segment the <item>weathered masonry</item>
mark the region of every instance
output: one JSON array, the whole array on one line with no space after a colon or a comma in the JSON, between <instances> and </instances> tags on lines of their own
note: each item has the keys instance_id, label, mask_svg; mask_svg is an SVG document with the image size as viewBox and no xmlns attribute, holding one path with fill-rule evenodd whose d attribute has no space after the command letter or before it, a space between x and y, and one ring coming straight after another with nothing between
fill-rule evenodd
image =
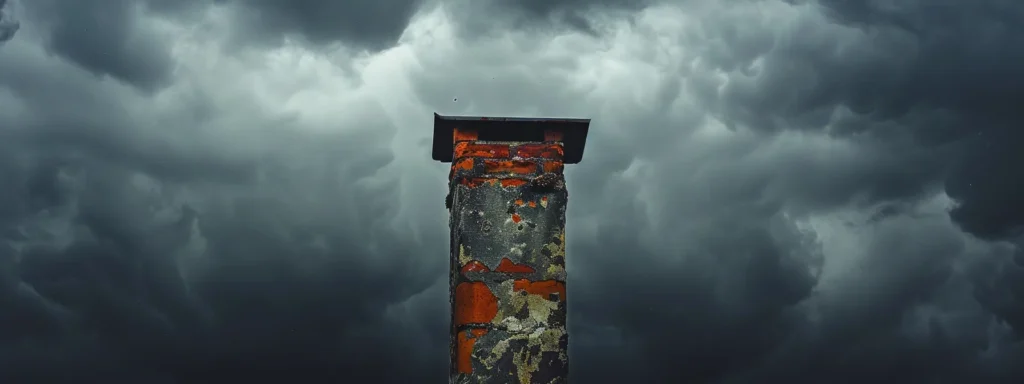
<instances>
[{"instance_id":1,"label":"weathered masonry","mask_svg":"<svg viewBox=\"0 0 1024 384\"><path fill-rule=\"evenodd\" d=\"M568 365L566 320L565 221L567 195L563 173L564 164L579 163L590 122L584 119L548 119L440 116L434 115L433 159L452 163L446 205L450 210L451 248L450 263L451 337L450 383L530 383L563 384L567 382Z\"/></svg>"}]
</instances>

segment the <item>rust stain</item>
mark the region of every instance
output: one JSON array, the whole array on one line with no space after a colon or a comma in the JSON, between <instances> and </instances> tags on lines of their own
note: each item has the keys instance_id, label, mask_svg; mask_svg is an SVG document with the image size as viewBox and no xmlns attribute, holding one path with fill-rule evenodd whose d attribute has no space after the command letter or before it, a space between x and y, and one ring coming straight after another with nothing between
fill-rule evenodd
<instances>
[{"instance_id":1,"label":"rust stain","mask_svg":"<svg viewBox=\"0 0 1024 384\"><path fill-rule=\"evenodd\" d=\"M491 322L498 311L498 305L497 298L484 282L464 282L457 285L455 296L455 325L487 323Z\"/></svg>"},{"instance_id":2,"label":"rust stain","mask_svg":"<svg viewBox=\"0 0 1024 384\"><path fill-rule=\"evenodd\" d=\"M489 330L480 328L460 331L457 335L457 343L456 360L457 370L461 373L471 374L473 372L472 363L472 357L473 349L478 338L486 334Z\"/></svg>"},{"instance_id":3,"label":"rust stain","mask_svg":"<svg viewBox=\"0 0 1024 384\"><path fill-rule=\"evenodd\" d=\"M508 188L513 187L520 187L525 185L529 182L527 180L519 179L502 179L501 182L501 186L504 187Z\"/></svg>"},{"instance_id":4,"label":"rust stain","mask_svg":"<svg viewBox=\"0 0 1024 384\"><path fill-rule=\"evenodd\" d=\"M511 219L514 223L518 223L521 222L522 219L521 219L520 215L516 214L512 214Z\"/></svg>"},{"instance_id":5,"label":"rust stain","mask_svg":"<svg viewBox=\"0 0 1024 384\"><path fill-rule=\"evenodd\" d=\"M484 144L465 142L460 142L455 146L454 153L454 157L458 158L467 156L472 157L495 158L509 158L511 155L509 146L500 144Z\"/></svg>"},{"instance_id":6,"label":"rust stain","mask_svg":"<svg viewBox=\"0 0 1024 384\"><path fill-rule=\"evenodd\" d=\"M465 264L461 269L461 273L465 274L469 272L490 272L490 269L485 265L477 260L473 260Z\"/></svg>"},{"instance_id":7,"label":"rust stain","mask_svg":"<svg viewBox=\"0 0 1024 384\"><path fill-rule=\"evenodd\" d=\"M545 130L544 135L544 140L547 141L560 142L564 140L564 135L562 131L550 130Z\"/></svg>"},{"instance_id":8,"label":"rust stain","mask_svg":"<svg viewBox=\"0 0 1024 384\"><path fill-rule=\"evenodd\" d=\"M532 174L537 172L537 164L529 161L515 160L485 160L484 167L485 172L490 173L503 173L526 174Z\"/></svg>"},{"instance_id":9,"label":"rust stain","mask_svg":"<svg viewBox=\"0 0 1024 384\"><path fill-rule=\"evenodd\" d=\"M564 163L561 161L546 161L543 165L544 172L551 173L558 173L564 171Z\"/></svg>"},{"instance_id":10,"label":"rust stain","mask_svg":"<svg viewBox=\"0 0 1024 384\"><path fill-rule=\"evenodd\" d=\"M536 270L528 265L522 264L517 264L513 262L507 258L502 258L498 266L495 270L495 272L514 273L534 273Z\"/></svg>"},{"instance_id":11,"label":"rust stain","mask_svg":"<svg viewBox=\"0 0 1024 384\"><path fill-rule=\"evenodd\" d=\"M562 144L523 144L516 147L516 156L520 158L536 158L553 159L557 160L562 158L564 155L564 150Z\"/></svg>"},{"instance_id":12,"label":"rust stain","mask_svg":"<svg viewBox=\"0 0 1024 384\"><path fill-rule=\"evenodd\" d=\"M466 141L472 141L478 139L478 132L469 129L461 128L456 127L453 131L453 142Z\"/></svg>"},{"instance_id":13,"label":"rust stain","mask_svg":"<svg viewBox=\"0 0 1024 384\"><path fill-rule=\"evenodd\" d=\"M566 296L566 291L564 283L554 280L532 281L525 279L516 279L513 284L513 289L516 291L524 291L530 294L539 295L552 300L553 294L558 294L556 301L564 301Z\"/></svg>"}]
</instances>

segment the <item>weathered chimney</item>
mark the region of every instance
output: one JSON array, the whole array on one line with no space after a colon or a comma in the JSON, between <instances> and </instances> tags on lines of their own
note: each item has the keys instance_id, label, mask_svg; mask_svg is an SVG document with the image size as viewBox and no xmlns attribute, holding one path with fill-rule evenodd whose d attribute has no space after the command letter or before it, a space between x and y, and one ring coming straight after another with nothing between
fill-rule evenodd
<instances>
[{"instance_id":1,"label":"weathered chimney","mask_svg":"<svg viewBox=\"0 0 1024 384\"><path fill-rule=\"evenodd\" d=\"M590 121L586 119L555 119L441 116L434 114L433 159L452 163L446 205L450 211L450 299L452 307L450 350L450 383L567 383L568 370L566 312L565 233L564 229L567 195L563 173L564 164L578 163L581 159Z\"/></svg>"}]
</instances>

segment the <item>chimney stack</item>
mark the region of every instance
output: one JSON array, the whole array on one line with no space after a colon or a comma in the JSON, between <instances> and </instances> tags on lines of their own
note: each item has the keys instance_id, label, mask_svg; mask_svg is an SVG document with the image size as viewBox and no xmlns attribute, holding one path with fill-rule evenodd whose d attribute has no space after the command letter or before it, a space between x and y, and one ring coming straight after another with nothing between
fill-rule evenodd
<instances>
[{"instance_id":1,"label":"chimney stack","mask_svg":"<svg viewBox=\"0 0 1024 384\"><path fill-rule=\"evenodd\" d=\"M557 119L443 116L434 114L433 160L452 163L446 205L450 212L450 300L452 308L450 346L450 383L567 383L568 365L566 315L565 233L564 229L567 195L563 173L564 164L578 163L581 159L590 121L586 119Z\"/></svg>"}]
</instances>

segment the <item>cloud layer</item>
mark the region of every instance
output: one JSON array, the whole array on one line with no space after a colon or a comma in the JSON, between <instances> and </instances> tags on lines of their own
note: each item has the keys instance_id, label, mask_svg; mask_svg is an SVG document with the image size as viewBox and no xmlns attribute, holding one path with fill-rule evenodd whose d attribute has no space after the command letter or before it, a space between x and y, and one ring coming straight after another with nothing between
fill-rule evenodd
<instances>
[{"instance_id":1,"label":"cloud layer","mask_svg":"<svg viewBox=\"0 0 1024 384\"><path fill-rule=\"evenodd\" d=\"M66 382L124 380L158 383L276 380L382 382L443 382L447 367L447 256L444 164L429 162L430 113L590 117L594 122L584 161L567 170L570 194L568 234L572 378L574 382L731 383L860 382L1013 383L1023 379L1024 284L1022 184L1019 122L1024 73L1015 65L1024 55L1024 7L1016 2L754 1L371 2L283 1L0 1L0 143L0 320L0 379L12 382Z\"/></svg>"}]
</instances>

